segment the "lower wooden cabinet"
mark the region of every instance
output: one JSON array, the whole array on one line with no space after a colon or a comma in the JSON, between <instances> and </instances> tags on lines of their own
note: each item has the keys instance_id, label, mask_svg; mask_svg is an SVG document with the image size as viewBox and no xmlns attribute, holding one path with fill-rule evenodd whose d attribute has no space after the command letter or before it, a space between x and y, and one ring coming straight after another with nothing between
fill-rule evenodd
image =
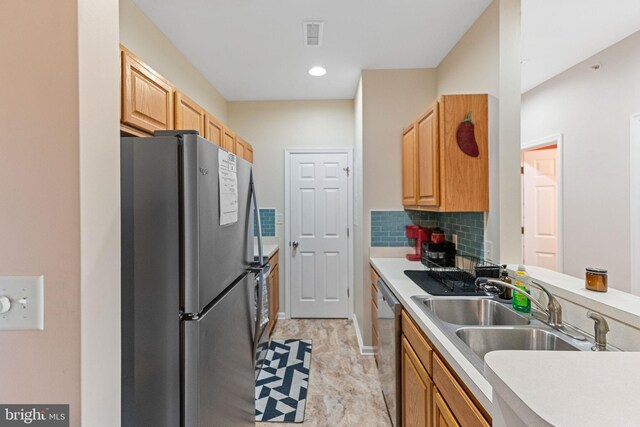
<instances>
[{"instance_id":1,"label":"lower wooden cabinet","mask_svg":"<svg viewBox=\"0 0 640 427\"><path fill-rule=\"evenodd\" d=\"M437 388L433 387L433 414L434 418L433 427L457 427L461 425L455 420L457 419L453 415L439 392Z\"/></svg>"},{"instance_id":2,"label":"lower wooden cabinet","mask_svg":"<svg viewBox=\"0 0 640 427\"><path fill-rule=\"evenodd\" d=\"M404 427L422 427L431 425L432 413L432 401L433 383L429 375L413 350L407 339L403 335L402 339L401 358L401 372L402 418Z\"/></svg>"},{"instance_id":3,"label":"lower wooden cabinet","mask_svg":"<svg viewBox=\"0 0 640 427\"><path fill-rule=\"evenodd\" d=\"M268 331L270 335L277 322L279 307L279 262L278 264L279 254L277 250L276 253L270 258L269 262L271 266L271 272L268 279L269 283L269 316Z\"/></svg>"},{"instance_id":4,"label":"lower wooden cabinet","mask_svg":"<svg viewBox=\"0 0 640 427\"><path fill-rule=\"evenodd\" d=\"M373 352L376 363L379 363L378 356L378 340L379 342L378 333L377 315L378 307L378 292L377 285L378 275L372 266L370 269L371 281L371 331Z\"/></svg>"},{"instance_id":5,"label":"lower wooden cabinet","mask_svg":"<svg viewBox=\"0 0 640 427\"><path fill-rule=\"evenodd\" d=\"M488 413L477 404L438 354L407 312L403 310L402 315L401 379L402 411L403 427L487 427L491 425Z\"/></svg>"}]
</instances>

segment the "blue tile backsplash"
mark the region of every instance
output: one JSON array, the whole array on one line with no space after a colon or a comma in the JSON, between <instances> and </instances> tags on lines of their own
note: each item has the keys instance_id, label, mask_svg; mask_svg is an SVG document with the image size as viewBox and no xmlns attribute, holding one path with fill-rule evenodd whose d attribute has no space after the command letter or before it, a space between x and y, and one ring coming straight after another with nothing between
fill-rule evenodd
<instances>
[{"instance_id":1,"label":"blue tile backsplash","mask_svg":"<svg viewBox=\"0 0 640 427\"><path fill-rule=\"evenodd\" d=\"M265 208L260 210L260 218L262 230L262 237L272 237L276 236L276 227L275 220L276 210L273 208ZM257 236L258 232L257 226L257 222L254 217L254 236Z\"/></svg>"},{"instance_id":2,"label":"blue tile backsplash","mask_svg":"<svg viewBox=\"0 0 640 427\"><path fill-rule=\"evenodd\" d=\"M456 212L448 213L417 211L371 211L371 247L393 247L414 246L414 240L405 238L405 226L414 224L424 227L441 227L445 232L447 240L451 240L451 235L455 233L458 237L458 250L467 254L482 257L484 250L484 216L482 212Z\"/></svg>"}]
</instances>

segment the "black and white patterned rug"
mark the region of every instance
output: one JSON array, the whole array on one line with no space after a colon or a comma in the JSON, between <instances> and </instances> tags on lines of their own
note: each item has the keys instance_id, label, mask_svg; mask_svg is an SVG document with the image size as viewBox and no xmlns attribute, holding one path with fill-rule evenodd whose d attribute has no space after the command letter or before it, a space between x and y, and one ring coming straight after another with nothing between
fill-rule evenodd
<instances>
[{"instance_id":1,"label":"black and white patterned rug","mask_svg":"<svg viewBox=\"0 0 640 427\"><path fill-rule=\"evenodd\" d=\"M271 340L266 359L256 381L255 393L256 407L256 421L285 422L303 422L305 409L310 369L312 340L286 339L288 340Z\"/></svg>"}]
</instances>

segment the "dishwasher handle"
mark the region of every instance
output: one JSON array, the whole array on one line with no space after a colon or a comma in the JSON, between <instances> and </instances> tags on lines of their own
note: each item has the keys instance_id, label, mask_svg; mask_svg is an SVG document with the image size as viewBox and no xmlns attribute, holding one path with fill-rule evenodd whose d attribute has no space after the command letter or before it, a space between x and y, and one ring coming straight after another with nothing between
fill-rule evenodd
<instances>
[{"instance_id":1,"label":"dishwasher handle","mask_svg":"<svg viewBox=\"0 0 640 427\"><path fill-rule=\"evenodd\" d=\"M399 314L401 310L401 304L399 301L381 278L379 278L377 282L378 290L379 290L383 300L388 306L395 314Z\"/></svg>"}]
</instances>

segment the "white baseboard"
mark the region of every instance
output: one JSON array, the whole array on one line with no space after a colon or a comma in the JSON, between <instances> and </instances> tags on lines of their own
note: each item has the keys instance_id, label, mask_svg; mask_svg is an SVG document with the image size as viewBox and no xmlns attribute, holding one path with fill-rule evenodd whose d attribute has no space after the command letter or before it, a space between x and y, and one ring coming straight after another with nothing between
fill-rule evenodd
<instances>
[{"instance_id":1,"label":"white baseboard","mask_svg":"<svg viewBox=\"0 0 640 427\"><path fill-rule=\"evenodd\" d=\"M355 330L357 338L359 349L361 354L363 355L370 356L374 355L373 346L364 346L363 343L361 332L355 313L353 315L353 323Z\"/></svg>"},{"instance_id":2,"label":"white baseboard","mask_svg":"<svg viewBox=\"0 0 640 427\"><path fill-rule=\"evenodd\" d=\"M286 319L286 315L285 312L278 312L277 319L280 320Z\"/></svg>"}]
</instances>

